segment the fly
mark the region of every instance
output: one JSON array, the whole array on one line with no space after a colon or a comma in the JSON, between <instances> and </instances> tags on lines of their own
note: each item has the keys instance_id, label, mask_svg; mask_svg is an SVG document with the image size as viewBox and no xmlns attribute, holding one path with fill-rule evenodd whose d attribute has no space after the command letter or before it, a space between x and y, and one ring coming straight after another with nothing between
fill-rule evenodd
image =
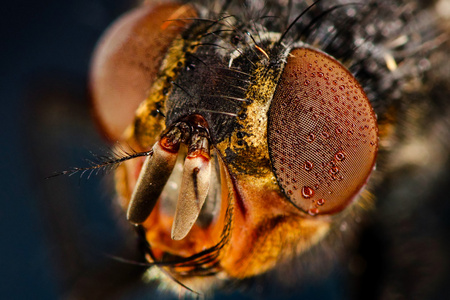
<instances>
[{"instance_id":1,"label":"fly","mask_svg":"<svg viewBox=\"0 0 450 300\"><path fill-rule=\"evenodd\" d=\"M119 19L102 38L94 56L91 77L94 111L105 135L131 147L134 152L89 168L72 170L67 172L89 171L115 164L116 189L127 218L146 242L145 256L150 268L147 276L153 278L167 274L177 285L173 288L180 293L187 291L202 292L225 285L227 281L251 278L267 272L295 257L302 261L311 252L326 247L333 249L337 234L350 234L347 225L354 223L357 228L362 216L374 205L375 197L392 174L410 164L432 172L407 150L421 135L407 136L398 125L410 118L409 113L420 108L430 115L434 113L432 101L424 92L421 80L428 75L424 60L430 62L434 53L441 53L444 35L419 25L423 14L386 1L354 2L322 0L312 3L300 1L254 1L241 3L237 1L144 4ZM442 163L449 157L443 154L435 158ZM447 153L444 144L431 144ZM405 99L418 95L423 98L416 101ZM418 30L411 31L409 24L417 24Z\"/></svg>"}]
</instances>

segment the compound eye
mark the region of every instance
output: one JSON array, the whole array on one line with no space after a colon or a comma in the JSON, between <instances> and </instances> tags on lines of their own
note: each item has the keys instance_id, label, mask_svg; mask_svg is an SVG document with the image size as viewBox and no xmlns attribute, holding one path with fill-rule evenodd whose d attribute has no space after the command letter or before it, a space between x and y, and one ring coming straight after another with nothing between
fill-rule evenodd
<instances>
[{"instance_id":1,"label":"compound eye","mask_svg":"<svg viewBox=\"0 0 450 300\"><path fill-rule=\"evenodd\" d=\"M375 114L366 95L357 81L345 67L332 57L316 50L305 48L301 48L291 51L270 107L268 126L268 145L273 168L280 187L291 202L300 209L312 215L337 213L347 207L363 187L374 167L378 145L378 132Z\"/></svg>"},{"instance_id":2,"label":"compound eye","mask_svg":"<svg viewBox=\"0 0 450 300\"><path fill-rule=\"evenodd\" d=\"M94 54L91 70L90 82L94 113L101 128L110 139L119 139L128 125L132 123L136 110L140 103L144 101L147 93L155 80L161 64L170 45L189 23L188 19L197 16L191 5L172 4L150 5L143 5L121 17L109 28L100 41Z\"/></svg>"}]
</instances>

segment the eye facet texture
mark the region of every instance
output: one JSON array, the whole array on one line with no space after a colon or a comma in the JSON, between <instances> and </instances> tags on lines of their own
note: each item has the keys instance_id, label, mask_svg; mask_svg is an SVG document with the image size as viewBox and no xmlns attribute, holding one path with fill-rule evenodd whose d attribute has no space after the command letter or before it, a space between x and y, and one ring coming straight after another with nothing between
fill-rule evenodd
<instances>
[{"instance_id":1,"label":"eye facet texture","mask_svg":"<svg viewBox=\"0 0 450 300\"><path fill-rule=\"evenodd\" d=\"M365 184L374 166L378 145L378 132L375 114L364 92L358 82L346 68L332 57L312 49L301 48L291 51L269 110L268 136L269 152L276 177L280 186L290 201L300 209L312 215L335 213L344 210Z\"/></svg>"}]
</instances>

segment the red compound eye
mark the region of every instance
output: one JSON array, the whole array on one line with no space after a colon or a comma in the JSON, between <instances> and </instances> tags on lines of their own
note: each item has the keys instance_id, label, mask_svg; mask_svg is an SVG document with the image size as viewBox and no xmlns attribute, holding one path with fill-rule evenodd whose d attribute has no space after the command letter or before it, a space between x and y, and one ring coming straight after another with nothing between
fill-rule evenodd
<instances>
[{"instance_id":1,"label":"red compound eye","mask_svg":"<svg viewBox=\"0 0 450 300\"><path fill-rule=\"evenodd\" d=\"M350 72L334 58L312 49L302 48L291 52L271 104L269 113L268 132L269 151L277 181L287 197L300 209L312 215L335 213L344 210L365 184L374 166L378 144L378 132L375 114L362 88Z\"/></svg>"},{"instance_id":2,"label":"red compound eye","mask_svg":"<svg viewBox=\"0 0 450 300\"><path fill-rule=\"evenodd\" d=\"M157 77L157 73L170 45L183 30L185 25L190 22L189 18L197 17L195 11L188 5L172 3L157 5L152 3L139 7L123 16L111 26L105 34L97 47L93 60L90 82L94 113L101 128L107 136L113 140L120 139L126 127L132 123L137 107L145 100L148 91Z\"/></svg>"}]
</instances>

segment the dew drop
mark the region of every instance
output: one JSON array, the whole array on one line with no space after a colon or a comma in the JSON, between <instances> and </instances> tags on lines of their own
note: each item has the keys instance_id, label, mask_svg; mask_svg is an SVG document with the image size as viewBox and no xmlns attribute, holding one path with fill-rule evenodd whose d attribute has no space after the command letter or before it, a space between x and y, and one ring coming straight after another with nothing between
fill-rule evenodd
<instances>
[{"instance_id":1,"label":"dew drop","mask_svg":"<svg viewBox=\"0 0 450 300\"><path fill-rule=\"evenodd\" d=\"M338 173L339 173L339 169L336 165L335 167L332 167L329 171L330 174L334 175Z\"/></svg>"},{"instance_id":2,"label":"dew drop","mask_svg":"<svg viewBox=\"0 0 450 300\"><path fill-rule=\"evenodd\" d=\"M311 208L313 209L309 209L308 212L309 215L314 216L318 214L319 213L319 209L317 208Z\"/></svg>"},{"instance_id":3,"label":"dew drop","mask_svg":"<svg viewBox=\"0 0 450 300\"><path fill-rule=\"evenodd\" d=\"M335 157L337 161L343 161L345 159L345 155L344 152L340 151L339 152L335 154Z\"/></svg>"},{"instance_id":4,"label":"dew drop","mask_svg":"<svg viewBox=\"0 0 450 300\"><path fill-rule=\"evenodd\" d=\"M331 135L327 132L325 131L320 134L324 137L322 138L328 139L330 136Z\"/></svg>"},{"instance_id":5,"label":"dew drop","mask_svg":"<svg viewBox=\"0 0 450 300\"><path fill-rule=\"evenodd\" d=\"M309 80L305 80L304 83L305 86L307 86L311 83L310 82Z\"/></svg>"},{"instance_id":6,"label":"dew drop","mask_svg":"<svg viewBox=\"0 0 450 300\"><path fill-rule=\"evenodd\" d=\"M321 198L317 200L317 205L322 206L325 204L325 200L322 198Z\"/></svg>"},{"instance_id":7,"label":"dew drop","mask_svg":"<svg viewBox=\"0 0 450 300\"><path fill-rule=\"evenodd\" d=\"M310 197L314 196L314 191L311 187L305 186L303 186L302 189L302 196L307 199L312 198Z\"/></svg>"},{"instance_id":8,"label":"dew drop","mask_svg":"<svg viewBox=\"0 0 450 300\"><path fill-rule=\"evenodd\" d=\"M313 169L314 165L311 161L305 161L304 165L304 169L307 171L311 171Z\"/></svg>"},{"instance_id":9,"label":"dew drop","mask_svg":"<svg viewBox=\"0 0 450 300\"><path fill-rule=\"evenodd\" d=\"M315 140L315 136L314 133L310 133L307 138L307 141L311 143L312 142Z\"/></svg>"}]
</instances>

